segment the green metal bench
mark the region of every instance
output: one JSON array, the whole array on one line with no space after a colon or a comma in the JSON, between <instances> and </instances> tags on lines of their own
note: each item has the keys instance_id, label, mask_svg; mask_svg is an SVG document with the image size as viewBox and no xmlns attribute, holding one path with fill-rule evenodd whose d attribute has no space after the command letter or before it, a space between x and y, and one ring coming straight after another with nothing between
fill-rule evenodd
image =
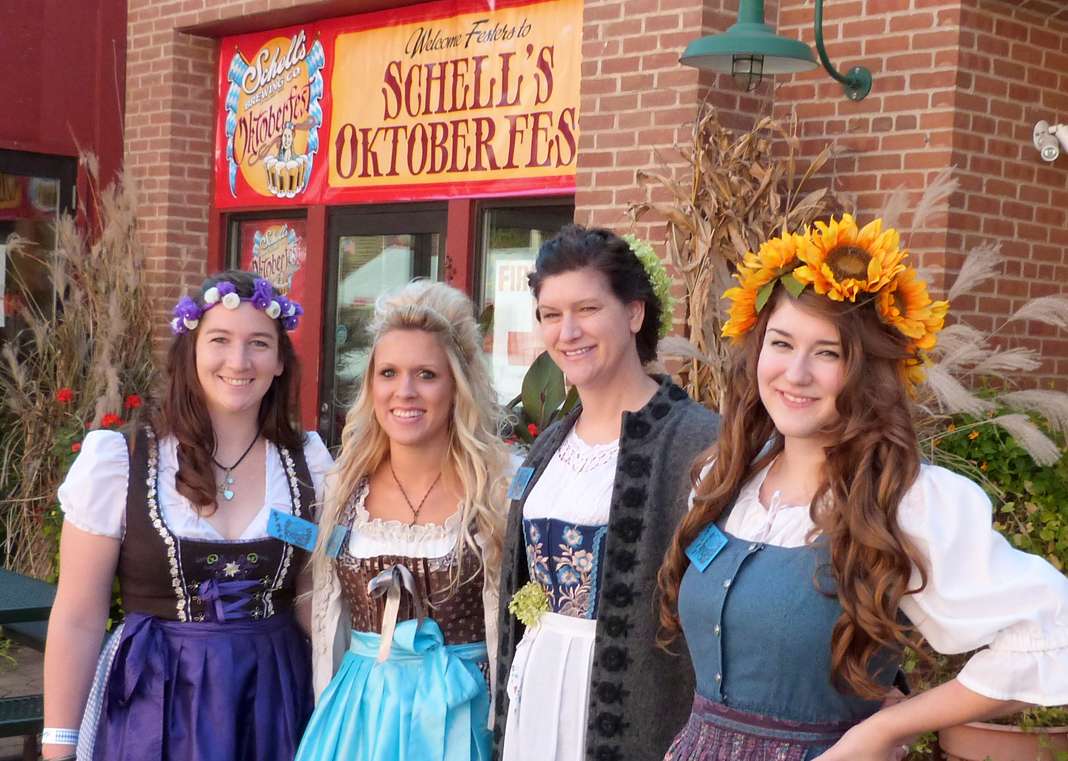
<instances>
[{"instance_id":1,"label":"green metal bench","mask_svg":"<svg viewBox=\"0 0 1068 761\"><path fill-rule=\"evenodd\" d=\"M43 727L43 694L25 696L11 697L0 699L0 736L7 737L23 735L38 735Z\"/></svg>"},{"instance_id":2,"label":"green metal bench","mask_svg":"<svg viewBox=\"0 0 1068 761\"><path fill-rule=\"evenodd\" d=\"M25 696L11 697L0 699L0 737L23 736L23 761L35 761L38 754L37 738L43 727L43 694Z\"/></svg>"},{"instance_id":3,"label":"green metal bench","mask_svg":"<svg viewBox=\"0 0 1068 761\"><path fill-rule=\"evenodd\" d=\"M0 621L5 633L13 639L38 649L42 649L47 627L46 623L55 595L56 586L0 568ZM23 736L23 761L35 761L38 755L37 738L43 727L43 695L37 695L0 698L0 737Z\"/></svg>"},{"instance_id":4,"label":"green metal bench","mask_svg":"<svg viewBox=\"0 0 1068 761\"><path fill-rule=\"evenodd\" d=\"M29 647L40 652L44 651L46 641L48 625L48 621L32 621L30 622L6 624L1 626L3 636L22 646Z\"/></svg>"}]
</instances>

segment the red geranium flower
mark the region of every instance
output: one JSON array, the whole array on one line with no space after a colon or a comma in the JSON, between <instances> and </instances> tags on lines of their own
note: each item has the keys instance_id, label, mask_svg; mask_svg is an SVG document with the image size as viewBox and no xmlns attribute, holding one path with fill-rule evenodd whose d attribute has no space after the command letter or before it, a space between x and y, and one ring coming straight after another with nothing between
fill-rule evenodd
<instances>
[{"instance_id":1,"label":"red geranium flower","mask_svg":"<svg viewBox=\"0 0 1068 761\"><path fill-rule=\"evenodd\" d=\"M531 436L538 436L538 428L535 423L531 423L526 427Z\"/></svg>"},{"instance_id":2,"label":"red geranium flower","mask_svg":"<svg viewBox=\"0 0 1068 761\"><path fill-rule=\"evenodd\" d=\"M67 388L62 388L57 392L56 397L57 401L65 403L73 402L73 393L71 389Z\"/></svg>"},{"instance_id":3,"label":"red geranium flower","mask_svg":"<svg viewBox=\"0 0 1068 761\"><path fill-rule=\"evenodd\" d=\"M106 413L101 420L101 427L120 426L123 424L122 419L117 415L113 413Z\"/></svg>"},{"instance_id":4,"label":"red geranium flower","mask_svg":"<svg viewBox=\"0 0 1068 761\"><path fill-rule=\"evenodd\" d=\"M125 407L127 410L139 408L141 405L141 401L139 396L135 394L128 396L125 400Z\"/></svg>"},{"instance_id":5,"label":"red geranium flower","mask_svg":"<svg viewBox=\"0 0 1068 761\"><path fill-rule=\"evenodd\" d=\"M83 445L79 442L75 442L77 443L73 443L71 448L73 453L78 453Z\"/></svg>"}]
</instances>

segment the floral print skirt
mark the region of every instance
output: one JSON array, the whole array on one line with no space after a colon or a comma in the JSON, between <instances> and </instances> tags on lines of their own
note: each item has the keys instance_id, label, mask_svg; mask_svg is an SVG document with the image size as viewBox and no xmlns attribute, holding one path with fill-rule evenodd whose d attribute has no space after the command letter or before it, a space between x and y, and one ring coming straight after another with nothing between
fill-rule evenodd
<instances>
[{"instance_id":1,"label":"floral print skirt","mask_svg":"<svg viewBox=\"0 0 1068 761\"><path fill-rule=\"evenodd\" d=\"M809 724L780 720L730 709L698 695L695 699L690 720L674 741L663 761L809 761L816 758L837 741L851 725L847 724Z\"/></svg>"}]
</instances>

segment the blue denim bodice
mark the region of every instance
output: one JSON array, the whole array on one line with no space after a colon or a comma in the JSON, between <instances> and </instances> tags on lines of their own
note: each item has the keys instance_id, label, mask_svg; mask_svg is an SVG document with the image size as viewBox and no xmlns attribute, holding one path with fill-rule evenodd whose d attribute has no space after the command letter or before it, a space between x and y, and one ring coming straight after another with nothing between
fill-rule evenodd
<instances>
[{"instance_id":1,"label":"blue denim bodice","mask_svg":"<svg viewBox=\"0 0 1068 761\"><path fill-rule=\"evenodd\" d=\"M831 681L831 637L833 628L843 611L834 591L826 546L819 543L806 547L786 548L745 541L727 534L727 544L703 572L691 564L685 574L679 591L679 615L696 673L698 695L734 709L784 720L811 723L857 722L877 711L879 703L837 691ZM890 685L897 670L887 657L872 669L879 684Z\"/></svg>"},{"instance_id":2,"label":"blue denim bodice","mask_svg":"<svg viewBox=\"0 0 1068 761\"><path fill-rule=\"evenodd\" d=\"M540 584L546 592L553 612L577 618L596 619L601 587L601 577L604 558L607 526L585 526L554 519L523 519L523 525L530 578Z\"/></svg>"}]
</instances>

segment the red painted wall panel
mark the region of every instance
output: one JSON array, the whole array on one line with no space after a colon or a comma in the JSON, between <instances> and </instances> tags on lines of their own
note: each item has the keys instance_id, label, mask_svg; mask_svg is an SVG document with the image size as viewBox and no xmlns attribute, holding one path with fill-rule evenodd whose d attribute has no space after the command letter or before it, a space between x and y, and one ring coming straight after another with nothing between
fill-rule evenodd
<instances>
[{"instance_id":1,"label":"red painted wall panel","mask_svg":"<svg viewBox=\"0 0 1068 761\"><path fill-rule=\"evenodd\" d=\"M60 155L77 155L77 145L93 150L99 157L104 182L121 166L125 79L126 35L126 0L36 0L32 2L0 2L0 109L0 148Z\"/></svg>"}]
</instances>

